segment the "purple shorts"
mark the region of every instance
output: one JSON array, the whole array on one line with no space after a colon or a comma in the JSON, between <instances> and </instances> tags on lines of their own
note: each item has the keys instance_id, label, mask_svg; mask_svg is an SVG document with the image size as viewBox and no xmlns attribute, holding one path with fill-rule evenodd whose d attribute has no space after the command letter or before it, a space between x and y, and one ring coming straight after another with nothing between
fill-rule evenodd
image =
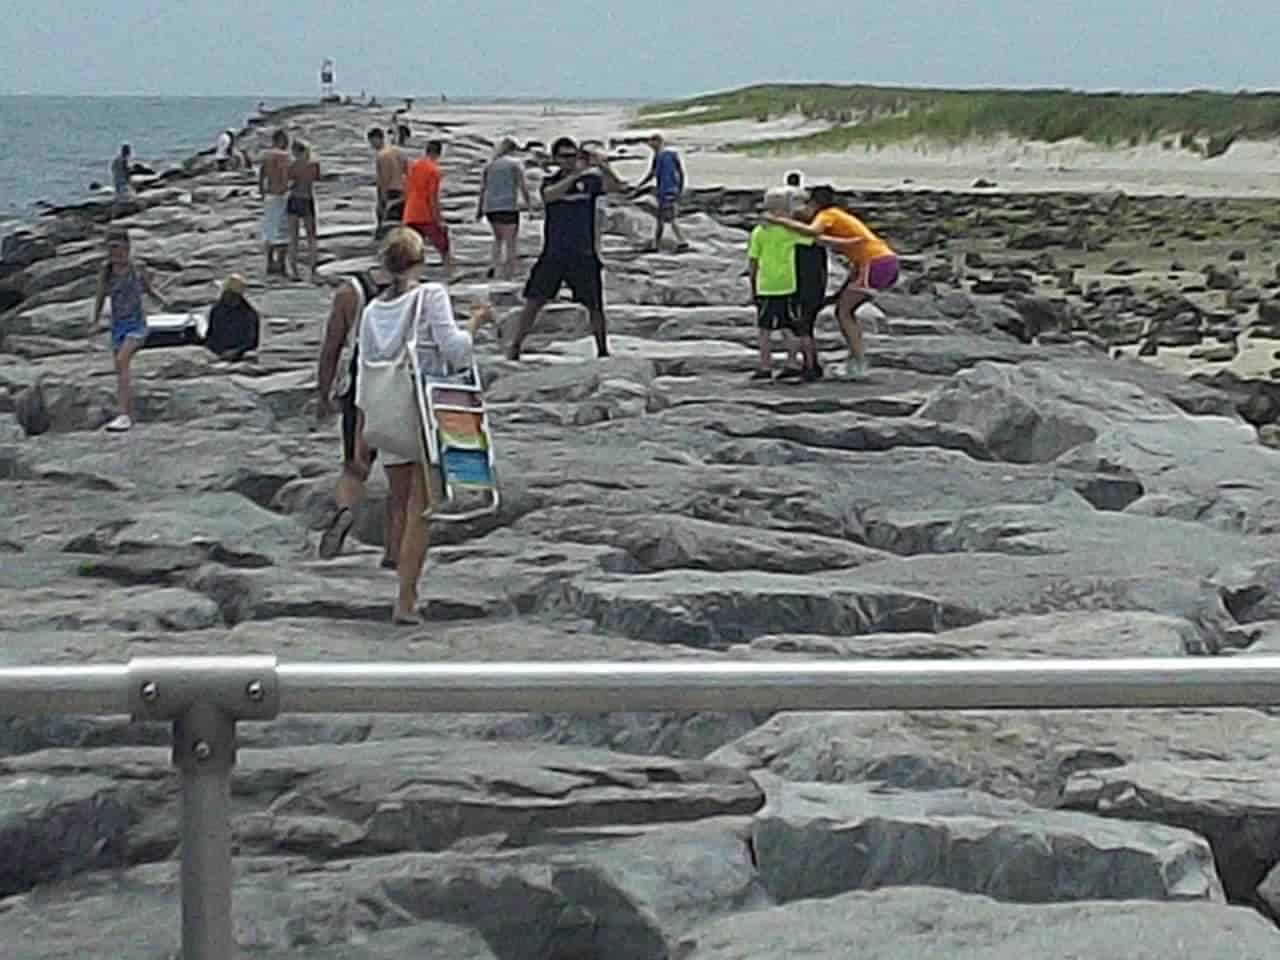
<instances>
[{"instance_id":1,"label":"purple shorts","mask_svg":"<svg viewBox=\"0 0 1280 960\"><path fill-rule=\"evenodd\" d=\"M884 291L895 285L899 277L899 264L896 254L873 259L869 265L867 288L874 291ZM850 263L850 270L836 297L838 298L847 288L858 287L857 280L860 269L856 266Z\"/></svg>"},{"instance_id":2,"label":"purple shorts","mask_svg":"<svg viewBox=\"0 0 1280 960\"><path fill-rule=\"evenodd\" d=\"M885 290L890 288L897 282L899 274L898 258L894 256L885 256L874 259L870 264L868 276L868 286L874 290Z\"/></svg>"}]
</instances>

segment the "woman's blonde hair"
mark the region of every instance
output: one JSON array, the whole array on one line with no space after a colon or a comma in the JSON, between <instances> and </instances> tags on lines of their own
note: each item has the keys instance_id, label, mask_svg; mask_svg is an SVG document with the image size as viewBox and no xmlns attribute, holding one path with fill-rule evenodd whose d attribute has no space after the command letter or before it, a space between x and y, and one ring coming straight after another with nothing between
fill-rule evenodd
<instances>
[{"instance_id":1,"label":"woman's blonde hair","mask_svg":"<svg viewBox=\"0 0 1280 960\"><path fill-rule=\"evenodd\" d=\"M312 161L312 151L309 144L300 139L295 139L292 145L292 152L303 159L303 161L308 163Z\"/></svg>"},{"instance_id":2,"label":"woman's blonde hair","mask_svg":"<svg viewBox=\"0 0 1280 960\"><path fill-rule=\"evenodd\" d=\"M383 244L380 257L382 265L391 274L397 278L425 261L425 245L422 237L414 229L401 226L393 229L387 236Z\"/></svg>"},{"instance_id":3,"label":"woman's blonde hair","mask_svg":"<svg viewBox=\"0 0 1280 960\"><path fill-rule=\"evenodd\" d=\"M518 143L512 136L504 136L498 143L494 151L494 159L499 158L514 152L518 149Z\"/></svg>"}]
</instances>

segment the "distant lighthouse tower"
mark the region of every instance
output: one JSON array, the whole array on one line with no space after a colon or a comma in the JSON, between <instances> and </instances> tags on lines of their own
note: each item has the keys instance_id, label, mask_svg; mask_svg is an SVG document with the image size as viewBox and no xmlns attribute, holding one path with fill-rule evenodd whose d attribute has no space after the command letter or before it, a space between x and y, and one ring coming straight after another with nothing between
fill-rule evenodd
<instances>
[{"instance_id":1,"label":"distant lighthouse tower","mask_svg":"<svg viewBox=\"0 0 1280 960\"><path fill-rule=\"evenodd\" d=\"M322 99L328 101L334 97L334 87L335 65L332 59L326 58L322 64L320 76L321 80L322 95Z\"/></svg>"}]
</instances>

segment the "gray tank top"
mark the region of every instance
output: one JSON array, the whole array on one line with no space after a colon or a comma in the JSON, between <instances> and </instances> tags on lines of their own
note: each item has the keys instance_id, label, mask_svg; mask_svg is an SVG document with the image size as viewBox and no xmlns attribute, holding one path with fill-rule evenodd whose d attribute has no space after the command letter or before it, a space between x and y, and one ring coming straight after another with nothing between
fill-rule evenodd
<instances>
[{"instance_id":1,"label":"gray tank top","mask_svg":"<svg viewBox=\"0 0 1280 960\"><path fill-rule=\"evenodd\" d=\"M513 156L503 156L492 161L486 169L482 202L483 213L512 212L519 210L518 202L519 196L518 186L522 173L522 163Z\"/></svg>"}]
</instances>

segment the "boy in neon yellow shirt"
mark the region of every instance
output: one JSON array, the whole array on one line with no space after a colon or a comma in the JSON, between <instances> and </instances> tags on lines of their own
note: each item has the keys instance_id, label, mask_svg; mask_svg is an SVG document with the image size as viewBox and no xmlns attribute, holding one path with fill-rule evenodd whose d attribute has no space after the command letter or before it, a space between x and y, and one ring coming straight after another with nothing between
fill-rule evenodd
<instances>
[{"instance_id":1,"label":"boy in neon yellow shirt","mask_svg":"<svg viewBox=\"0 0 1280 960\"><path fill-rule=\"evenodd\" d=\"M763 223L753 228L748 251L752 296L756 304L759 341L759 365L752 380L772 380L772 334L775 330L783 332L789 354L795 350L792 336L796 326L795 305L797 282L795 248L814 243L812 238L776 223ZM765 196L766 213L770 216L784 217L790 212L791 194L784 187L768 190Z\"/></svg>"}]
</instances>

